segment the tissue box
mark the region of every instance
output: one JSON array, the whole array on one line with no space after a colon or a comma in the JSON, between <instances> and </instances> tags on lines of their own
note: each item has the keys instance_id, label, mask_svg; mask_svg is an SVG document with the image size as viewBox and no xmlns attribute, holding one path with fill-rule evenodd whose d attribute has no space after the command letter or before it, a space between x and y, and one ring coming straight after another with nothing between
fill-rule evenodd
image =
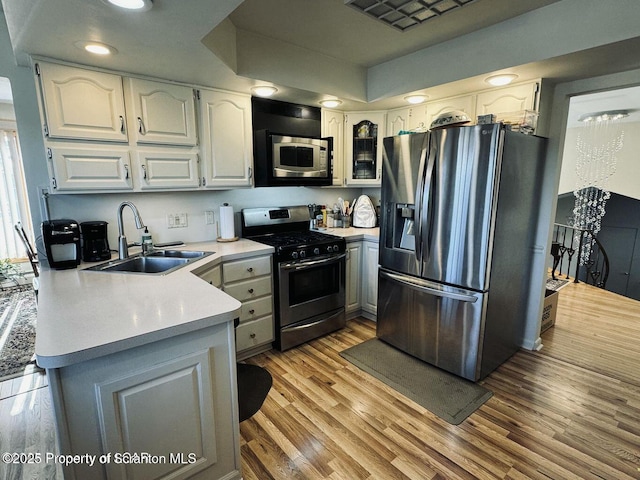
<instances>
[{"instance_id":1,"label":"tissue box","mask_svg":"<svg viewBox=\"0 0 640 480\"><path fill-rule=\"evenodd\" d=\"M541 330L540 333L542 333L554 325L556 319L558 299L559 292L554 290L546 289L545 294L544 304L542 314Z\"/></svg>"}]
</instances>

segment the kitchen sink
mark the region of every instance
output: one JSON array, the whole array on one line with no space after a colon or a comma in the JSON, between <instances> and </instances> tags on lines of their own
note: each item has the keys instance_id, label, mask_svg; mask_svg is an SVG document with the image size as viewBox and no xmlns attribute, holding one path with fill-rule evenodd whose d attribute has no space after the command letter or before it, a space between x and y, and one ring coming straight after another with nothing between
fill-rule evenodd
<instances>
[{"instance_id":1,"label":"kitchen sink","mask_svg":"<svg viewBox=\"0 0 640 480\"><path fill-rule=\"evenodd\" d=\"M156 274L167 274L195 261L210 255L215 252L170 250L158 250L146 255L138 254L130 257L126 259L109 261L104 263L87 268L86 271L121 273Z\"/></svg>"}]
</instances>

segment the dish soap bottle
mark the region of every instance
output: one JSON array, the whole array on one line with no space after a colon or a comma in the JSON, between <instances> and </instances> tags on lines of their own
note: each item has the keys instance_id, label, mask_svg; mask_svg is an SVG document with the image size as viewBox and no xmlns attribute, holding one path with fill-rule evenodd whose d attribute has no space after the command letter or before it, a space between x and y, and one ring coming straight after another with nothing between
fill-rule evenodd
<instances>
[{"instance_id":1,"label":"dish soap bottle","mask_svg":"<svg viewBox=\"0 0 640 480\"><path fill-rule=\"evenodd\" d=\"M149 253L153 250L153 246L152 237L150 233L149 232L147 227L146 226L143 235L142 233L142 238L141 242L142 246L142 253L145 255Z\"/></svg>"}]
</instances>

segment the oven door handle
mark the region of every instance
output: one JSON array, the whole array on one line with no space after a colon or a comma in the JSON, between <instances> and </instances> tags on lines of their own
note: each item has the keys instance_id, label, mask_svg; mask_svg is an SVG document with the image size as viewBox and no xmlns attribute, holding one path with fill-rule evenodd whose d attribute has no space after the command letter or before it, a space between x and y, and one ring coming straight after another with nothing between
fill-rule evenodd
<instances>
[{"instance_id":1,"label":"oven door handle","mask_svg":"<svg viewBox=\"0 0 640 480\"><path fill-rule=\"evenodd\" d=\"M326 258L319 260L314 260L298 262L286 263L280 265L280 269L285 270L302 270L320 265L335 263L347 257L345 253L339 255Z\"/></svg>"}]
</instances>

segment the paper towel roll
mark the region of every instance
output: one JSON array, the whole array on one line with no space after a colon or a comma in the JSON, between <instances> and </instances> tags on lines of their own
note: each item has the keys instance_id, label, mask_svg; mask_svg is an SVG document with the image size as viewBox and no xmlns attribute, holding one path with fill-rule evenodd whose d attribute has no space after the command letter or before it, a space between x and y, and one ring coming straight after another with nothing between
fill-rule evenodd
<instances>
[{"instance_id":1,"label":"paper towel roll","mask_svg":"<svg viewBox=\"0 0 640 480\"><path fill-rule=\"evenodd\" d=\"M220 239L231 239L235 238L234 218L234 214L233 207L228 205L229 204L225 204L220 207Z\"/></svg>"}]
</instances>

